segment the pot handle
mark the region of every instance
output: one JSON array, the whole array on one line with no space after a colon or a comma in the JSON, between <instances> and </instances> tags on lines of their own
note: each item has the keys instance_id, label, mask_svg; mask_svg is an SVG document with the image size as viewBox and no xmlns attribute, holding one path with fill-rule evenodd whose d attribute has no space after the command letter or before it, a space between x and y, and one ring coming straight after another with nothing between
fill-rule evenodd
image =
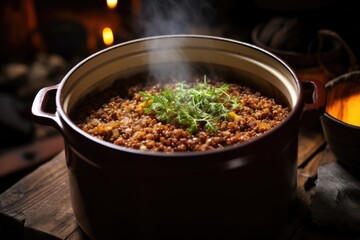
<instances>
[{"instance_id":1,"label":"pot handle","mask_svg":"<svg viewBox=\"0 0 360 240\"><path fill-rule=\"evenodd\" d=\"M320 113L318 114L322 114L325 110L326 106L326 101L327 99L325 85L322 81L314 79L302 79L300 80L304 83L308 83L312 85L314 90L313 89L312 96L312 103L305 103L304 109L304 113L306 111L315 111Z\"/></svg>"},{"instance_id":2,"label":"pot handle","mask_svg":"<svg viewBox=\"0 0 360 240\"><path fill-rule=\"evenodd\" d=\"M57 91L58 87L58 85L52 85L54 86L45 87L39 90L34 99L31 110L33 119L37 123L54 127L62 132L62 124L58 116L56 110L55 112L51 112L47 109L49 98L51 94L51 92Z\"/></svg>"}]
</instances>

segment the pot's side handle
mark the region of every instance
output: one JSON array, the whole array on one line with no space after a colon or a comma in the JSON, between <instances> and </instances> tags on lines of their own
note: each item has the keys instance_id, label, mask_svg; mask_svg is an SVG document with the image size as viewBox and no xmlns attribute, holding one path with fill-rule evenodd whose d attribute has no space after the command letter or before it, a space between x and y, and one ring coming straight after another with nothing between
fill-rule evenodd
<instances>
[{"instance_id":1,"label":"pot's side handle","mask_svg":"<svg viewBox=\"0 0 360 240\"><path fill-rule=\"evenodd\" d=\"M326 105L327 96L326 95L325 85L322 81L314 79L302 79L300 80L304 83L308 83L313 85L312 101L314 102L310 103L305 103L304 110L305 111L315 111L321 114L325 111Z\"/></svg>"},{"instance_id":2,"label":"pot's side handle","mask_svg":"<svg viewBox=\"0 0 360 240\"><path fill-rule=\"evenodd\" d=\"M46 107L47 109L48 103L48 102L51 92L56 91L57 91L58 87L58 85L52 85L54 86L45 87L39 90L39 91L35 97L32 106L31 113L32 111L32 116L34 121L40 124L51 126L56 128L57 129L61 132L62 128L62 124L56 112L47 112Z\"/></svg>"}]
</instances>

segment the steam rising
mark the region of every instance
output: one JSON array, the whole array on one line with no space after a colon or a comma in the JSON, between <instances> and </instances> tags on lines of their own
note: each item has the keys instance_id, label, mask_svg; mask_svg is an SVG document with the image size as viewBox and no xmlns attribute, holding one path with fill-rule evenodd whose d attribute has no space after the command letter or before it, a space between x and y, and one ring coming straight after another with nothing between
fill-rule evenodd
<instances>
[{"instance_id":1,"label":"steam rising","mask_svg":"<svg viewBox=\"0 0 360 240\"><path fill-rule=\"evenodd\" d=\"M210 2L205 0L147 0L142 2L142 8L138 26L139 35L143 37L164 35L185 34L194 34L209 33L209 24L213 23L216 14ZM171 78L185 81L190 79L193 76L192 69L186 62L186 60L180 61L173 59L185 59L181 52L182 42L178 41L170 51L155 51L150 53L149 61L150 65L150 75L155 79L167 79ZM159 41L150 41L148 48L156 48L163 47ZM172 63L173 64L161 64L164 63Z\"/></svg>"},{"instance_id":2,"label":"steam rising","mask_svg":"<svg viewBox=\"0 0 360 240\"><path fill-rule=\"evenodd\" d=\"M193 26L201 26L207 30L209 30L208 26L216 20L216 13L210 1L208 0L145 0L142 5L142 9L139 21L139 36L149 36L173 34L180 34L197 33Z\"/></svg>"}]
</instances>

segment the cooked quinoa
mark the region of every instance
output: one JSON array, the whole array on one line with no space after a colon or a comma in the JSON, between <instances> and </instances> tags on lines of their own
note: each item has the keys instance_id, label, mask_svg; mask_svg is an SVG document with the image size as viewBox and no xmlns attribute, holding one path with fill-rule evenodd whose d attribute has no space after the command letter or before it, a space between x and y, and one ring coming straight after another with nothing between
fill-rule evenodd
<instances>
[{"instance_id":1,"label":"cooked quinoa","mask_svg":"<svg viewBox=\"0 0 360 240\"><path fill-rule=\"evenodd\" d=\"M73 118L77 126L87 133L97 138L120 146L148 151L165 152L204 151L223 147L248 141L257 137L279 124L289 115L289 109L275 102L273 98L267 97L247 86L232 83L228 83L227 95L237 99L241 106L231 110L228 119L221 120L216 122L217 131L210 131L201 126L196 132L189 131L184 127L175 124L159 121L154 113L144 111L144 97L140 93L141 91L154 94L160 92L164 87L173 88L174 83L160 84L161 83L144 85L140 84L129 87L125 95L123 86L120 90L116 85L101 92L88 97L77 107L77 111ZM220 86L223 82L208 80L215 87Z\"/></svg>"}]
</instances>

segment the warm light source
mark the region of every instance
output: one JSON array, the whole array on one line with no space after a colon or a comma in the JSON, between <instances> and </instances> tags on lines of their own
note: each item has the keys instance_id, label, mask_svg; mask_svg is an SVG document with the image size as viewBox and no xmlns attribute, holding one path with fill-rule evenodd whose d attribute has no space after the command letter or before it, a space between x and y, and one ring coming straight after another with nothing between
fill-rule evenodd
<instances>
[{"instance_id":1,"label":"warm light source","mask_svg":"<svg viewBox=\"0 0 360 240\"><path fill-rule=\"evenodd\" d=\"M107 5L109 9L113 9L116 8L117 4L117 0L107 0Z\"/></svg>"},{"instance_id":2,"label":"warm light source","mask_svg":"<svg viewBox=\"0 0 360 240\"><path fill-rule=\"evenodd\" d=\"M112 32L111 28L107 27L105 27L102 32L103 40L104 44L107 46L109 46L113 44L114 40L113 32Z\"/></svg>"}]
</instances>

